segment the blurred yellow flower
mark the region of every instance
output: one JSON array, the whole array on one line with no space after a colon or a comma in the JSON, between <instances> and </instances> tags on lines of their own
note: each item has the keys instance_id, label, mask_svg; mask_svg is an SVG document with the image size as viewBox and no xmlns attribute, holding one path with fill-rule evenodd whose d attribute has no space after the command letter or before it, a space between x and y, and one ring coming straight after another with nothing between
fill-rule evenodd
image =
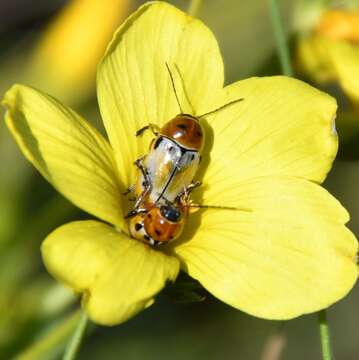
<instances>
[{"instance_id":1,"label":"blurred yellow flower","mask_svg":"<svg viewBox=\"0 0 359 360\"><path fill-rule=\"evenodd\" d=\"M74 103L82 100L92 93L95 86L96 68L114 31L128 14L131 0L72 0L64 8L47 29L34 50L27 71L27 82L34 86L55 96L66 102Z\"/></svg>"},{"instance_id":2,"label":"blurred yellow flower","mask_svg":"<svg viewBox=\"0 0 359 360\"><path fill-rule=\"evenodd\" d=\"M56 278L82 295L83 305L94 322L106 325L121 323L153 303L155 295L170 281L176 280L180 267L222 301L255 316L270 319L288 319L327 307L345 296L357 280L356 254L359 246L354 236L344 225L349 219L347 212L328 192L318 185L325 179L337 151L337 138L333 128L336 104L333 98L300 81L286 77L251 78L223 87L224 77L223 63L216 39L204 24L166 3L152 2L140 7L117 31L98 69L97 86L99 105L110 142L77 114L51 97L26 86L15 85L5 94L6 122L23 153L55 188L79 207L102 220L77 221L62 226L51 233L42 244L42 255L48 271ZM239 97L246 100L208 117L202 176L203 186L202 203L249 209L245 211L207 209L192 214L181 238L167 246L156 248L129 238L127 226L123 217L130 205L121 194L135 179L134 159L146 154L151 136L135 137L136 131L151 122L160 126L177 114L178 110L165 63L177 65L179 72L174 74L179 98L185 112L193 114L204 113Z\"/></svg>"},{"instance_id":3,"label":"blurred yellow flower","mask_svg":"<svg viewBox=\"0 0 359 360\"><path fill-rule=\"evenodd\" d=\"M323 13L316 27L316 32L321 35L333 40L343 40L350 41L355 43L359 43L359 11L347 11L333 10L329 10Z\"/></svg>"},{"instance_id":4,"label":"blurred yellow flower","mask_svg":"<svg viewBox=\"0 0 359 360\"><path fill-rule=\"evenodd\" d=\"M300 38L298 46L298 58L301 68L318 83L322 83L338 82L347 96L351 99L354 104L359 104L359 11L349 10L326 10L322 14L312 32Z\"/></svg>"}]
</instances>

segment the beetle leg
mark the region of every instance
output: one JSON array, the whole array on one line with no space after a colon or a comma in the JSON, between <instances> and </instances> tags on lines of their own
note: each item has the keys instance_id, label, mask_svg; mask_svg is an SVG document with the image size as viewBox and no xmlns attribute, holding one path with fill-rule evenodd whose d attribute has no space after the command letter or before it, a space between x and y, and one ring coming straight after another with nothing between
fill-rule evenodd
<instances>
[{"instance_id":1,"label":"beetle leg","mask_svg":"<svg viewBox=\"0 0 359 360\"><path fill-rule=\"evenodd\" d=\"M142 157L138 159L134 162L134 164L141 172L144 178L144 188L151 187L151 183L149 175L149 173L143 162L144 158L145 157Z\"/></svg>"},{"instance_id":2,"label":"beetle leg","mask_svg":"<svg viewBox=\"0 0 359 360\"><path fill-rule=\"evenodd\" d=\"M136 137L141 135L147 130L151 130L154 135L157 136L159 131L159 127L156 125L151 123L143 127L136 132Z\"/></svg>"},{"instance_id":3,"label":"beetle leg","mask_svg":"<svg viewBox=\"0 0 359 360\"><path fill-rule=\"evenodd\" d=\"M194 182L196 183L192 183L186 187L184 187L183 191L180 192L176 198L176 201L180 201L181 203L185 198L186 200L188 199L191 192L196 188L202 185L202 182L198 181Z\"/></svg>"},{"instance_id":4,"label":"beetle leg","mask_svg":"<svg viewBox=\"0 0 359 360\"><path fill-rule=\"evenodd\" d=\"M147 212L147 209L143 208L137 208L136 210L136 208L132 210L127 213L124 217L126 219L130 218L139 214Z\"/></svg>"},{"instance_id":5,"label":"beetle leg","mask_svg":"<svg viewBox=\"0 0 359 360\"><path fill-rule=\"evenodd\" d=\"M129 194L134 191L135 185L133 184L127 188L127 189L121 194L125 196Z\"/></svg>"},{"instance_id":6,"label":"beetle leg","mask_svg":"<svg viewBox=\"0 0 359 360\"><path fill-rule=\"evenodd\" d=\"M188 195L196 188L202 185L202 182L198 181L194 182L196 183L192 183L184 190L186 191Z\"/></svg>"},{"instance_id":7,"label":"beetle leg","mask_svg":"<svg viewBox=\"0 0 359 360\"><path fill-rule=\"evenodd\" d=\"M143 191L136 201L136 202L134 206L135 209L138 208L148 194L152 189L151 179L150 179L148 170L147 169L144 165L143 163L144 157L140 157L142 158L137 159L134 163L141 172L144 178L144 189Z\"/></svg>"}]
</instances>

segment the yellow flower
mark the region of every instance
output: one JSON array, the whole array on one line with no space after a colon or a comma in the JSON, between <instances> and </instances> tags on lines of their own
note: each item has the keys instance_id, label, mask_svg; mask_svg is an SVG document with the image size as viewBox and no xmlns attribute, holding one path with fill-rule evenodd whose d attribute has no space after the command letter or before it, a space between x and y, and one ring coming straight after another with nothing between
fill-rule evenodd
<instances>
[{"instance_id":1,"label":"yellow flower","mask_svg":"<svg viewBox=\"0 0 359 360\"><path fill-rule=\"evenodd\" d=\"M342 89L355 105L359 104L359 11L350 10L328 10L323 12L311 33L300 38L298 45L298 61L303 70L311 76L317 83L322 84L333 82L338 82Z\"/></svg>"},{"instance_id":2,"label":"yellow flower","mask_svg":"<svg viewBox=\"0 0 359 360\"><path fill-rule=\"evenodd\" d=\"M255 316L270 319L288 319L327 307L345 296L357 279L356 255L358 247L355 237L344 225L350 218L338 201L317 184L324 180L337 151L337 138L333 130L336 103L334 99L298 80L281 76L249 79L237 82L223 88L224 76L222 60L216 39L204 24L166 3L152 1L139 8L117 31L98 69L97 86L99 104L109 142L77 114L51 97L28 87L16 85L6 93L4 102L7 107L6 121L21 150L51 184L76 205L102 220L77 221L61 226L48 236L42 246L42 253L47 270L56 278L82 295L83 305L92 319L99 324L113 325L124 321L153 303L154 297L169 281L173 281L181 268L222 301ZM204 113L239 97L246 99L211 116L205 122L207 140L201 177L203 182L201 198L196 201L209 205L233 206L247 211L204 209L191 215L182 237L168 246L154 249L146 244L129 238L127 226L123 218L129 206L121 192L135 180L134 160L147 152L151 136L135 137L136 131L151 122L161 126L179 112L165 65L166 61L180 70L174 73L180 101L186 112L193 114Z\"/></svg>"},{"instance_id":3,"label":"yellow flower","mask_svg":"<svg viewBox=\"0 0 359 360\"><path fill-rule=\"evenodd\" d=\"M126 16L131 0L71 0L58 15L41 38L31 57L27 70L26 79L28 83L59 97L63 101L74 103L82 100L92 94L95 86L96 68L114 31Z\"/></svg>"}]
</instances>

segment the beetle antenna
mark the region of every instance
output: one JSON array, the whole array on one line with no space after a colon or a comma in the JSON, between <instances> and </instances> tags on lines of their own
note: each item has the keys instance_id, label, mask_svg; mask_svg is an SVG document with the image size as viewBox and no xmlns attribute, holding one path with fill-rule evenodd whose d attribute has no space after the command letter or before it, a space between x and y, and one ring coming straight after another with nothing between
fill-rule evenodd
<instances>
[{"instance_id":1,"label":"beetle antenna","mask_svg":"<svg viewBox=\"0 0 359 360\"><path fill-rule=\"evenodd\" d=\"M223 105L218 108L208 112L199 116L197 116L197 118L201 118L219 111L224 109L225 108L241 101L245 99L241 98L239 99L238 99L231 101L230 102Z\"/></svg>"},{"instance_id":2,"label":"beetle antenna","mask_svg":"<svg viewBox=\"0 0 359 360\"><path fill-rule=\"evenodd\" d=\"M180 113L183 114L183 111L179 101L178 95L176 90L174 80L173 75L171 71L167 62L165 62L166 66L167 69L171 80L172 85L176 99L178 105L180 110Z\"/></svg>"},{"instance_id":3,"label":"beetle antenna","mask_svg":"<svg viewBox=\"0 0 359 360\"><path fill-rule=\"evenodd\" d=\"M198 208L215 209L230 210L239 211L252 212L252 210L251 209L241 208L232 207L222 206L207 205L191 204L185 204L184 207L193 208Z\"/></svg>"}]
</instances>

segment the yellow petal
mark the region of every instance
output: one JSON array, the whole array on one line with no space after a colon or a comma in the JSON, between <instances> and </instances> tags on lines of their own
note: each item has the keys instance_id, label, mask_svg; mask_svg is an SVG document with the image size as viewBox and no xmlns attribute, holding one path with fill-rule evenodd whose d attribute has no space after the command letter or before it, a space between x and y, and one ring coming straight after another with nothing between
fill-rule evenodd
<instances>
[{"instance_id":1,"label":"yellow petal","mask_svg":"<svg viewBox=\"0 0 359 360\"><path fill-rule=\"evenodd\" d=\"M356 282L358 272L355 259L358 249L358 244L353 234L343 225L348 219L348 214L328 192L316 184L300 179L280 177L264 177L243 182L222 195L226 198L233 198L239 208L244 208L251 211L207 210L202 214L200 227L191 240L176 246L175 250L182 260L189 275L200 281L204 287L221 300L252 315L269 319L288 319L325 308L344 297Z\"/></svg>"},{"instance_id":2,"label":"yellow petal","mask_svg":"<svg viewBox=\"0 0 359 360\"><path fill-rule=\"evenodd\" d=\"M26 86L14 85L5 95L3 102L7 108L6 121L9 128L23 153L26 157L55 188L80 208L104 220L120 226L124 222L119 202L122 196L116 177L112 150L107 142L98 131L73 111L51 97Z\"/></svg>"},{"instance_id":3,"label":"yellow petal","mask_svg":"<svg viewBox=\"0 0 359 360\"><path fill-rule=\"evenodd\" d=\"M328 42L322 36L304 36L298 40L296 55L297 59L296 60L300 71L304 72L306 76L308 76L316 82L320 84L325 84L336 79L336 73L330 58L328 55Z\"/></svg>"},{"instance_id":4,"label":"yellow petal","mask_svg":"<svg viewBox=\"0 0 359 360\"><path fill-rule=\"evenodd\" d=\"M359 103L359 45L354 45L347 42L342 41L333 41L327 46L328 50L327 54L330 58L336 73L337 78L344 91L348 96L351 100L357 104Z\"/></svg>"},{"instance_id":5,"label":"yellow petal","mask_svg":"<svg viewBox=\"0 0 359 360\"><path fill-rule=\"evenodd\" d=\"M27 70L28 74L28 81L33 85L59 98L66 103L71 103L82 100L93 92L95 86L96 68L114 31L128 12L130 0L72 0L63 9L45 32L33 54Z\"/></svg>"},{"instance_id":6,"label":"yellow petal","mask_svg":"<svg viewBox=\"0 0 359 360\"><path fill-rule=\"evenodd\" d=\"M77 221L62 226L50 234L42 244L42 255L48 271L56 278L78 292L84 293L83 303L91 319L97 323L105 325L114 325L125 321L153 303L153 298L164 286L167 281L173 281L177 276L179 269L179 263L176 258L152 249L147 245L127 237L106 224L95 221Z\"/></svg>"},{"instance_id":7,"label":"yellow petal","mask_svg":"<svg viewBox=\"0 0 359 360\"><path fill-rule=\"evenodd\" d=\"M333 40L320 35L303 38L299 43L298 48L298 58L299 64L306 73L319 83L338 82L348 97L355 103L359 104L359 85L357 80L359 77L359 45L350 43L349 41L339 40Z\"/></svg>"},{"instance_id":8,"label":"yellow petal","mask_svg":"<svg viewBox=\"0 0 359 360\"><path fill-rule=\"evenodd\" d=\"M194 114L209 106L217 91L223 87L223 64L216 39L207 27L200 21L189 16L165 2L154 2L146 4L137 10L120 28L109 46L98 71L98 95L101 112L110 141L116 153L116 159L126 184L133 182L135 171L133 164L134 159L147 152L150 138L152 134L136 139L135 134L137 130L150 123L161 125L180 112L166 67L167 62L174 76L175 84L183 111Z\"/></svg>"},{"instance_id":9,"label":"yellow petal","mask_svg":"<svg viewBox=\"0 0 359 360\"><path fill-rule=\"evenodd\" d=\"M334 119L337 106L334 98L298 80L286 77L276 76L277 77L252 78L234 83L224 89L224 96L217 101L223 104L234 98L245 98L242 102L228 107L207 120L212 130L207 132L207 148L204 152L204 198L203 202L220 205L229 205L222 201L221 194L233 186L237 186L243 180L259 176L278 175L286 175L304 178L318 182L322 182L330 168L337 151L337 138L334 128Z\"/></svg>"}]
</instances>

